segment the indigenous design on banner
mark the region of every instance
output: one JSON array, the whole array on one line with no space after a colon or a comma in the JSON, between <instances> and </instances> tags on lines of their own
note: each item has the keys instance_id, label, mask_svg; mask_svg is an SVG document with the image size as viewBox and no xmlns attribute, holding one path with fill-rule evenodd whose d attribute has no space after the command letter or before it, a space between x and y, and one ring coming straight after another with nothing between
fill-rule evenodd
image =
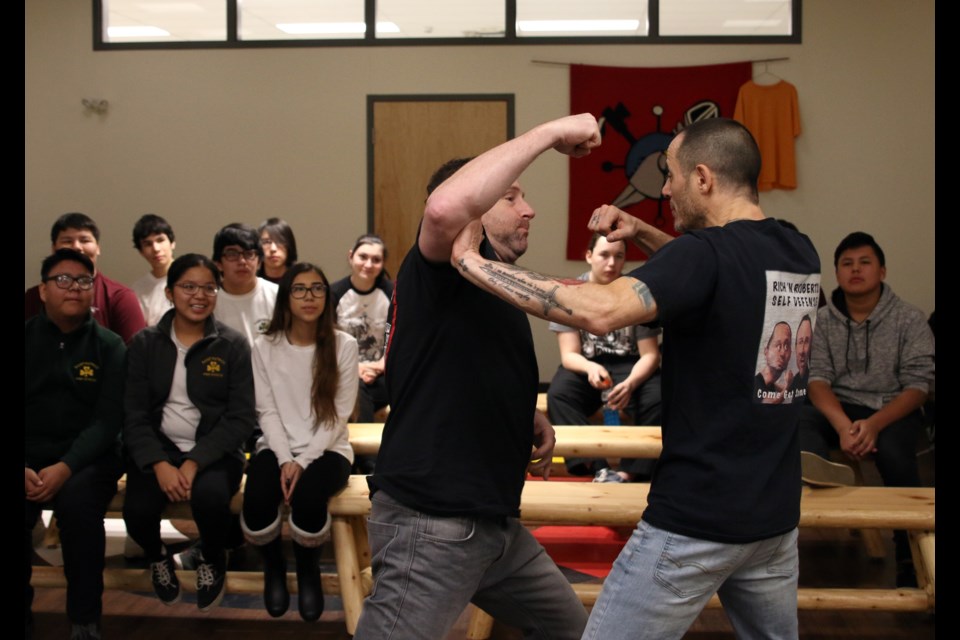
<instances>
[{"instance_id":1,"label":"indigenous design on banner","mask_svg":"<svg viewBox=\"0 0 960 640\"><path fill-rule=\"evenodd\" d=\"M732 117L739 89L751 76L752 64L746 62L693 67L649 68L604 67L581 65L571 65L571 114L589 112L598 118L603 136L602 146L587 157L570 161L567 259L580 260L589 241L588 220L594 209L603 204L612 204L670 233L675 233L669 205L660 193L666 172L665 152L674 135L693 122L710 117ZM628 249L627 260L640 260L645 255L632 244Z\"/></svg>"}]
</instances>

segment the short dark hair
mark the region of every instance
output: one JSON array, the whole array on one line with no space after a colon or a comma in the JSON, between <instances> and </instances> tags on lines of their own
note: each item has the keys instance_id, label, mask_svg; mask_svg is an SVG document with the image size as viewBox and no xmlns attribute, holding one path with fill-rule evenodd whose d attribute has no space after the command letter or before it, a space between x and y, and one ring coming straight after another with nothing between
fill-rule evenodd
<instances>
[{"instance_id":1,"label":"short dark hair","mask_svg":"<svg viewBox=\"0 0 960 640\"><path fill-rule=\"evenodd\" d=\"M428 196L443 182L455 173L466 164L471 161L474 157L463 157L449 160L439 167L432 175L427 185L427 194Z\"/></svg>"},{"instance_id":2,"label":"short dark hair","mask_svg":"<svg viewBox=\"0 0 960 640\"><path fill-rule=\"evenodd\" d=\"M62 248L53 252L42 261L41 268L41 281L45 281L54 267L65 261L72 261L81 264L92 276L95 272L94 265L90 258L81 252L66 248ZM69 228L78 228L76 227L66 227Z\"/></svg>"},{"instance_id":3,"label":"short dark hair","mask_svg":"<svg viewBox=\"0 0 960 640\"><path fill-rule=\"evenodd\" d=\"M285 264L288 268L296 262L298 256L296 242L292 228L285 220L275 217L271 217L260 224L257 231L258 237L262 237L264 230L273 241L284 246L287 252L287 256Z\"/></svg>"},{"instance_id":4,"label":"short dark hair","mask_svg":"<svg viewBox=\"0 0 960 640\"><path fill-rule=\"evenodd\" d=\"M98 243L100 238L100 230L94 221L88 215L78 212L72 212L61 215L54 223L51 229L51 244L55 244L60 233L67 229L78 229L91 231Z\"/></svg>"},{"instance_id":5,"label":"short dark hair","mask_svg":"<svg viewBox=\"0 0 960 640\"><path fill-rule=\"evenodd\" d=\"M134 248L140 251L142 241L151 235L158 234L165 234L171 242L175 241L174 231L169 223L161 216L154 214L145 214L134 224L132 235Z\"/></svg>"},{"instance_id":6,"label":"short dark hair","mask_svg":"<svg viewBox=\"0 0 960 640\"><path fill-rule=\"evenodd\" d=\"M218 287L222 285L221 273L213 261L201 254L193 253L189 253L176 258L172 263L167 273L167 282L166 287L172 290L173 286L176 284L186 271L194 267L201 267L205 268L211 272Z\"/></svg>"},{"instance_id":7,"label":"short dark hair","mask_svg":"<svg viewBox=\"0 0 960 640\"><path fill-rule=\"evenodd\" d=\"M257 230L249 225L241 223L232 223L220 229L215 236L214 240L212 260L220 261L225 247L232 245L239 245L244 250L255 250L260 260L264 257L263 251Z\"/></svg>"},{"instance_id":8,"label":"short dark hair","mask_svg":"<svg viewBox=\"0 0 960 640\"><path fill-rule=\"evenodd\" d=\"M689 173L698 164L706 164L718 177L719 181L736 189L746 189L755 203L759 201L757 186L761 165L761 156L757 143L748 129L742 123L726 118L709 118L692 123L685 128L678 134L683 136L678 150L676 159L684 173Z\"/></svg>"},{"instance_id":9,"label":"short dark hair","mask_svg":"<svg viewBox=\"0 0 960 640\"><path fill-rule=\"evenodd\" d=\"M885 267L885 256L883 251L873 237L865 232L857 231L849 234L843 239L837 247L834 254L834 265L836 270L841 254L848 250L868 246L873 249L879 261L881 267Z\"/></svg>"}]
</instances>

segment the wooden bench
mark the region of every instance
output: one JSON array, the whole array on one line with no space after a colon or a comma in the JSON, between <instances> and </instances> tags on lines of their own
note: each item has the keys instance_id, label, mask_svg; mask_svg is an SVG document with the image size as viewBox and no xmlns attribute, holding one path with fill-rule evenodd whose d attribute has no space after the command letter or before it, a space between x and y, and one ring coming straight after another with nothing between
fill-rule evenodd
<instances>
[{"instance_id":1,"label":"wooden bench","mask_svg":"<svg viewBox=\"0 0 960 640\"><path fill-rule=\"evenodd\" d=\"M914 611L933 611L935 607L935 490L931 488L909 489L861 486L823 489L803 488L800 527L853 528L893 528L910 530L914 549L919 589L799 589L798 606L803 609ZM527 482L521 499L521 521L528 526L551 524L634 527L645 508L649 485L644 483L619 484L574 482ZM354 632L367 587L362 578L369 570L369 551L366 543L365 520L370 508L368 489L363 478L353 476L347 489L331 501L331 513L336 513L333 524L340 588L343 599L348 633ZM472 620L468 638L488 638L493 620L477 609ZM598 584L576 584L573 588L586 606L593 606L602 586ZM719 607L719 600L714 598L709 606Z\"/></svg>"},{"instance_id":2,"label":"wooden bench","mask_svg":"<svg viewBox=\"0 0 960 640\"><path fill-rule=\"evenodd\" d=\"M554 452L555 456L599 457L618 458L658 458L662 451L662 435L660 426L602 426L598 425L572 426L554 425L557 441ZM351 444L358 455L369 455L378 453L384 425L379 423L361 424L349 424Z\"/></svg>"},{"instance_id":3,"label":"wooden bench","mask_svg":"<svg viewBox=\"0 0 960 640\"><path fill-rule=\"evenodd\" d=\"M801 526L812 527L910 530L920 588L914 589L800 589L799 606L804 609L870 609L896 611L932 611L935 605L934 488L906 489L861 486L803 491ZM578 482L527 482L522 498L520 519L529 526L548 524L593 525L633 528L645 507L649 484L602 484ZM351 476L346 488L329 502L337 574L323 574L323 592L342 597L348 634L354 634L364 598L373 588L365 521L371 508L365 476ZM658 457L662 449L660 427L558 426L556 454L596 457ZM107 569L105 576L105 588L152 591L149 575L146 569ZM379 448L383 424L351 424L351 442L358 454L376 454ZM231 593L262 593L262 572L228 572L227 591ZM34 567L34 586L66 586L61 567ZM487 638L493 620L477 609L468 638ZM573 587L586 606L592 606L602 586L598 584L580 584ZM188 504L169 505L164 518L193 519ZM109 516L118 518L124 496L120 491L112 504ZM183 572L182 583L188 591L193 583L192 572ZM231 509L239 513L242 495L236 495ZM296 592L295 573L288 576L290 592ZM720 606L716 598L709 606Z\"/></svg>"}]
</instances>

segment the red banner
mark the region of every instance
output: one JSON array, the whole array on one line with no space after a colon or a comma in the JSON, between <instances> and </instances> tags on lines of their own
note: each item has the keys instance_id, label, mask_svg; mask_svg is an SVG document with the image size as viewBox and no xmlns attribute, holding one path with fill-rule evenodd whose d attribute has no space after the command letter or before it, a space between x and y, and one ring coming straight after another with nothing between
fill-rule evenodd
<instances>
[{"instance_id":1,"label":"red banner","mask_svg":"<svg viewBox=\"0 0 960 640\"><path fill-rule=\"evenodd\" d=\"M589 112L599 119L603 136L602 146L587 157L570 161L570 184L567 259L578 260L583 258L590 236L586 225L594 209L603 204L612 204L670 233L675 234L669 203L660 194L665 174L665 161L663 155L673 136L690 123L709 117L732 117L739 88L751 78L752 66L749 62L692 67L650 68L603 67L580 65L571 65L571 114ZM640 260L646 258L639 248L629 245L627 260Z\"/></svg>"}]
</instances>

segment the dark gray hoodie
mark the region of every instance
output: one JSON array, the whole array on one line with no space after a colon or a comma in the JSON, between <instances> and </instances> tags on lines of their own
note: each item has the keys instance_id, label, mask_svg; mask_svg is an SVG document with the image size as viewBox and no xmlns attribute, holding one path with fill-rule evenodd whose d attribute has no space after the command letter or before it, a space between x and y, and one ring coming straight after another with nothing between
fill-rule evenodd
<instances>
[{"instance_id":1,"label":"dark gray hoodie","mask_svg":"<svg viewBox=\"0 0 960 640\"><path fill-rule=\"evenodd\" d=\"M905 389L912 388L928 392L934 379L934 338L923 313L919 309L897 297L888 285L883 284L880 298L877 305L865 321L857 323L848 316L842 290L835 289L827 306L819 309L812 343L810 381L819 380L829 383L839 400L879 410Z\"/></svg>"}]
</instances>

